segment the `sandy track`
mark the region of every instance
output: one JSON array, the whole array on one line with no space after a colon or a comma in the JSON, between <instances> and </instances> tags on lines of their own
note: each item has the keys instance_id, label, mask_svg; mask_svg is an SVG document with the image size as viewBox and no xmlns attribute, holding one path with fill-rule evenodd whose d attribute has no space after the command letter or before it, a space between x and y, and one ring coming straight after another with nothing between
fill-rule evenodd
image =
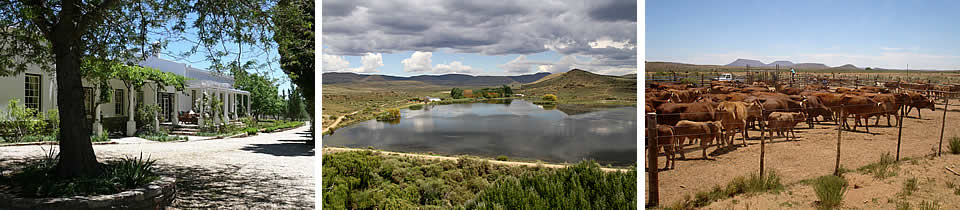
<instances>
[{"instance_id":1,"label":"sandy track","mask_svg":"<svg viewBox=\"0 0 960 210\"><path fill-rule=\"evenodd\" d=\"M712 147L706 151L715 155L713 160L703 160L699 146L687 146L685 152L687 160L678 160L675 169L659 172L661 205L667 205L682 199L684 195L692 195L697 192L706 191L716 185L724 185L738 176L746 176L759 170L760 139L748 140L748 147L740 147L724 151L716 151L716 147ZM766 146L765 168L777 170L782 177L784 183L790 183L833 173L836 154L836 125L832 123L816 125L814 129L806 129L806 124L801 122L797 130L798 141L787 141L781 137L768 142ZM844 131L841 149L841 165L851 170L878 161L882 153L887 152L895 154L897 146L897 127L886 127L885 118L880 123L881 127L870 127L871 133L865 133L863 128L858 128L859 132ZM922 110L922 118L918 120L916 111L904 118L903 134L901 157L918 157L929 154L935 149L939 141L943 105L938 103L936 111ZM960 125L954 122L960 122L960 107L952 104L960 104L954 99L947 113L947 126L945 130L945 142L951 137L960 135ZM759 137L760 131L750 131L751 138ZM661 155L658 159L661 169L665 158ZM742 143L738 134L736 144ZM872 126L876 118L869 121Z\"/></svg>"},{"instance_id":2,"label":"sandy track","mask_svg":"<svg viewBox=\"0 0 960 210\"><path fill-rule=\"evenodd\" d=\"M406 153L383 151L376 151L385 155L398 156L421 158L425 159L436 160L457 161L458 157L439 156L418 154ZM549 168L563 168L569 165L557 164L539 163L519 162L507 161L489 160L489 162L493 164L497 164L513 166L523 166L534 167L541 166ZM324 147L322 153L333 153L351 151L364 151L368 149L345 148L335 147ZM623 172L630 171L626 169L610 168L601 168L601 170L608 172L618 171Z\"/></svg>"}]
</instances>

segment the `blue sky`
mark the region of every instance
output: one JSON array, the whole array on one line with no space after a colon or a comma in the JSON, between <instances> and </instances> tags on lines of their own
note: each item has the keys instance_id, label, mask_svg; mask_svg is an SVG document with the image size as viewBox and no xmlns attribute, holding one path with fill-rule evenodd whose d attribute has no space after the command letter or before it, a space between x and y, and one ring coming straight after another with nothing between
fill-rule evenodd
<instances>
[{"instance_id":1,"label":"blue sky","mask_svg":"<svg viewBox=\"0 0 960 210\"><path fill-rule=\"evenodd\" d=\"M960 19L960 2L956 1L689 1L646 1L646 61L665 61L686 63L724 65L738 58L753 59L768 63L778 60L809 63L823 63L833 67L849 63L861 67L874 67L903 69L908 63L911 69L960 69L960 26L955 21Z\"/></svg>"},{"instance_id":2,"label":"blue sky","mask_svg":"<svg viewBox=\"0 0 960 210\"><path fill-rule=\"evenodd\" d=\"M260 69L248 69L247 72L265 72L273 78L277 79L278 87L278 92L282 93L290 89L289 77L280 69L279 58L275 44L265 51L263 48L247 45L243 46L243 55L241 59L244 62L252 60L262 64L268 64ZM190 65L195 68L210 70L211 62L206 59L203 51L198 52L187 58L182 58L177 55L189 51L194 44L186 41L180 42L170 42L162 52L159 57L165 59ZM235 52L239 48L235 44L226 46L230 51ZM221 62L226 63L231 61L228 59ZM236 54L233 54L231 59L235 58ZM187 34L186 37L194 37L191 35Z\"/></svg>"},{"instance_id":3,"label":"blue sky","mask_svg":"<svg viewBox=\"0 0 960 210\"><path fill-rule=\"evenodd\" d=\"M322 72L347 72L401 76L448 74L452 73L476 75L522 75L540 72L563 72L576 68L602 74L617 75L636 73L637 49L636 0L595 0L591 1L573 0L487 1L404 0L363 1L344 0L322 1L321 33L322 37Z\"/></svg>"}]
</instances>

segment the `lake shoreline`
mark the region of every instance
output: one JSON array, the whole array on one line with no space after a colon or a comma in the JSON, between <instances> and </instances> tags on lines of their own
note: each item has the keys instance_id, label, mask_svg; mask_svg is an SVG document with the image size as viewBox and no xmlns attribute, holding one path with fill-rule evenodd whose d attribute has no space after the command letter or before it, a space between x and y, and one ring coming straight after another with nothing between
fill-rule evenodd
<instances>
[{"instance_id":1,"label":"lake shoreline","mask_svg":"<svg viewBox=\"0 0 960 210\"><path fill-rule=\"evenodd\" d=\"M325 154L331 154L340 152L359 151L371 151L386 155L395 155L399 156L420 158L433 160L450 161L455 161L462 157L473 159L489 161L492 164L497 164L515 166L542 167L551 168L562 168L570 166L576 163L560 163L538 162L530 162L510 160L505 161L497 160L493 158L482 157L478 156L464 155L449 156L436 154L425 154L405 152L401 152L387 151L375 149L352 148L346 147L326 147L325 145L321 151L321 156ZM625 172L636 166L604 166L600 169L606 172Z\"/></svg>"}]
</instances>

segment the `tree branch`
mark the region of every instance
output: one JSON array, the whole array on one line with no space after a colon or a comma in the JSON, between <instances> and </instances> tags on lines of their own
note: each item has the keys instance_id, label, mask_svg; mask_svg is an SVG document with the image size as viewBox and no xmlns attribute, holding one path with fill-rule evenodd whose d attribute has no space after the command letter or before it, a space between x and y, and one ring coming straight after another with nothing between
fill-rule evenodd
<instances>
[{"instance_id":1,"label":"tree branch","mask_svg":"<svg viewBox=\"0 0 960 210\"><path fill-rule=\"evenodd\" d=\"M92 25L103 21L106 11L116 5L120 1L116 0L105 0L98 5L91 11L86 13L81 16L78 22L77 28L74 32L76 35L76 37L79 37L87 31Z\"/></svg>"}]
</instances>

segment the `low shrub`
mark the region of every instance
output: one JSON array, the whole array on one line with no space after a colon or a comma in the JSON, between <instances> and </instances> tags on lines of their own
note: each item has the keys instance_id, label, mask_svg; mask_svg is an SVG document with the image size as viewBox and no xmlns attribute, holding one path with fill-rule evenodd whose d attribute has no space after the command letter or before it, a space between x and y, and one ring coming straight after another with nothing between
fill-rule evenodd
<instances>
[{"instance_id":1,"label":"low shrub","mask_svg":"<svg viewBox=\"0 0 960 210\"><path fill-rule=\"evenodd\" d=\"M56 154L52 151L44 158L29 162L18 172L12 174L10 178L5 180L7 184L19 189L16 193L20 196L36 198L41 197L64 197L109 194L116 193L141 186L158 179L160 177L154 173L153 168L155 161L148 158L144 159L142 155L138 158L123 158L119 160L106 162L103 166L103 172L100 176L63 179L56 176L55 165L59 161Z\"/></svg>"},{"instance_id":2,"label":"low shrub","mask_svg":"<svg viewBox=\"0 0 960 210\"><path fill-rule=\"evenodd\" d=\"M848 187L846 180L841 177L830 175L826 176L822 176L817 179L814 184L814 189L819 200L819 207L822 208L831 209L837 207L841 204L846 191Z\"/></svg>"},{"instance_id":3,"label":"low shrub","mask_svg":"<svg viewBox=\"0 0 960 210\"><path fill-rule=\"evenodd\" d=\"M917 178L909 178L911 179L907 179L904 183L903 188L900 194L902 196L908 196L912 195L912 193L917 191L919 190L918 186L918 182Z\"/></svg>"},{"instance_id":4,"label":"low shrub","mask_svg":"<svg viewBox=\"0 0 960 210\"><path fill-rule=\"evenodd\" d=\"M542 96L541 100L548 101L557 101L558 99L558 97L556 95L552 94L544 94L546 95Z\"/></svg>"},{"instance_id":5,"label":"low shrub","mask_svg":"<svg viewBox=\"0 0 960 210\"><path fill-rule=\"evenodd\" d=\"M108 132L104 131L102 134L98 135L91 135L90 140L91 138L91 142L106 142L110 141L109 135Z\"/></svg>"},{"instance_id":6,"label":"low shrub","mask_svg":"<svg viewBox=\"0 0 960 210\"><path fill-rule=\"evenodd\" d=\"M409 109L412 110L419 110L423 108L423 105L421 104L417 104L409 106Z\"/></svg>"},{"instance_id":7,"label":"low shrub","mask_svg":"<svg viewBox=\"0 0 960 210\"><path fill-rule=\"evenodd\" d=\"M260 131L257 128L253 127L248 127L244 129L244 132L248 135L255 135Z\"/></svg>"},{"instance_id":8,"label":"low shrub","mask_svg":"<svg viewBox=\"0 0 960 210\"><path fill-rule=\"evenodd\" d=\"M377 115L376 119L379 121L389 121L398 120L401 118L401 114L399 110L400 109L388 109L388 110L384 112Z\"/></svg>"},{"instance_id":9,"label":"low shrub","mask_svg":"<svg viewBox=\"0 0 960 210\"><path fill-rule=\"evenodd\" d=\"M860 171L872 174L875 178L879 179L883 179L888 177L892 177L897 175L896 168L897 170L895 158L888 152L881 154L880 161L875 163L869 164L858 168L858 171Z\"/></svg>"},{"instance_id":10,"label":"low shrub","mask_svg":"<svg viewBox=\"0 0 960 210\"><path fill-rule=\"evenodd\" d=\"M741 194L750 194L766 192L778 192L784 189L784 185L781 183L781 179L777 173L771 170L765 173L763 177L756 174L752 174L747 177L737 177L724 187L719 185L715 186L711 191L707 191L696 193L693 199L685 199L672 205L677 209L690 209L704 207L715 201L735 196Z\"/></svg>"},{"instance_id":11,"label":"low shrub","mask_svg":"<svg viewBox=\"0 0 960 210\"><path fill-rule=\"evenodd\" d=\"M501 161L507 161L508 159L508 157L503 155L499 155L501 156L497 156L496 159L496 160Z\"/></svg>"},{"instance_id":12,"label":"low shrub","mask_svg":"<svg viewBox=\"0 0 960 210\"><path fill-rule=\"evenodd\" d=\"M595 162L584 162L562 169L511 166L492 164L488 161L462 157L455 161L436 160L382 155L378 152L366 150L323 154L323 206L336 209L487 209L495 207L502 209L634 209L636 205L636 171L622 172L603 172Z\"/></svg>"},{"instance_id":13,"label":"low shrub","mask_svg":"<svg viewBox=\"0 0 960 210\"><path fill-rule=\"evenodd\" d=\"M949 142L948 148L950 153L953 154L960 154L960 137L952 137Z\"/></svg>"},{"instance_id":14,"label":"low shrub","mask_svg":"<svg viewBox=\"0 0 960 210\"><path fill-rule=\"evenodd\" d=\"M169 141L188 140L188 138L184 136L169 135L165 133L150 133L146 134L142 134L138 135L138 137L153 141L165 142Z\"/></svg>"}]
</instances>

